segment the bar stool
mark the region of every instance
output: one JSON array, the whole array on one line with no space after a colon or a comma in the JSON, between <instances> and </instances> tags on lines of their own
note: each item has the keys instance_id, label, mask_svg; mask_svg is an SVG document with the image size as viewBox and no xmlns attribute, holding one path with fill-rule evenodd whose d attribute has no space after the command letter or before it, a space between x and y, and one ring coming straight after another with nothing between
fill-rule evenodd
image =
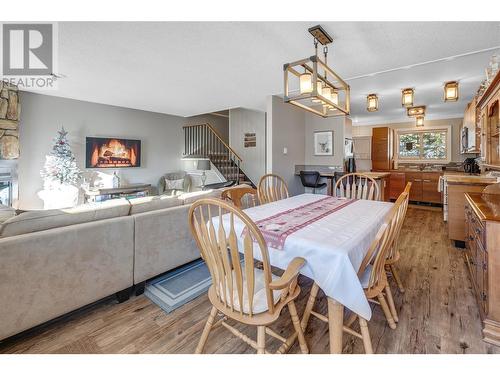
<instances>
[{"instance_id":1,"label":"bar stool","mask_svg":"<svg viewBox=\"0 0 500 375\"><path fill-rule=\"evenodd\" d=\"M313 194L317 193L316 192L316 189L320 189L325 187L328 185L325 183L320 183L320 179L321 177L319 172L315 171L300 171L300 176L302 184L305 187L313 188Z\"/></svg>"}]
</instances>

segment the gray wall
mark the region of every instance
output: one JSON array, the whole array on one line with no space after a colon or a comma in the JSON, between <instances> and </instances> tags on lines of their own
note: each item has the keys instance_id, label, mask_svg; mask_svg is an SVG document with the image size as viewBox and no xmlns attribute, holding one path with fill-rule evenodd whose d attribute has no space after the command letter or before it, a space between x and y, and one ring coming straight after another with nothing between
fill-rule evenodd
<instances>
[{"instance_id":1,"label":"gray wall","mask_svg":"<svg viewBox=\"0 0 500 375\"><path fill-rule=\"evenodd\" d=\"M304 192L304 188L301 183L299 177L294 176L295 165L304 164L305 148L304 136L305 132L305 112L288 104L283 103L283 99L277 96L269 96L267 103L267 172L277 174L283 177L288 185L291 195L296 195ZM285 155L283 150L286 146L288 153Z\"/></svg>"},{"instance_id":2,"label":"gray wall","mask_svg":"<svg viewBox=\"0 0 500 375\"><path fill-rule=\"evenodd\" d=\"M264 112L240 108L229 110L229 144L238 154L242 158L243 162L241 168L246 175L251 179L254 184L258 184L259 180L266 172L266 116ZM256 133L256 147L244 147L244 133Z\"/></svg>"},{"instance_id":3,"label":"gray wall","mask_svg":"<svg viewBox=\"0 0 500 375\"><path fill-rule=\"evenodd\" d=\"M224 117L210 114L205 114L201 115L184 118L184 125L194 125L199 124L208 123L214 127L221 137L226 143L229 143L229 118Z\"/></svg>"},{"instance_id":4,"label":"gray wall","mask_svg":"<svg viewBox=\"0 0 500 375\"><path fill-rule=\"evenodd\" d=\"M69 133L69 139L79 165L84 171L85 161L85 136L109 136L142 140L142 154L141 167L118 170L124 183L150 183L156 186L159 177L166 172L182 169L181 159L183 144L178 140L183 139L182 127L185 123L185 118L142 111L36 94L22 92L21 97L22 106L20 128L20 141L21 153L18 164L20 209L34 209L43 207L43 202L37 197L37 192L42 189L42 180L39 173L45 161L45 156L51 151L53 138L62 125Z\"/></svg>"},{"instance_id":5,"label":"gray wall","mask_svg":"<svg viewBox=\"0 0 500 375\"><path fill-rule=\"evenodd\" d=\"M345 134L344 127L345 117L337 117L325 118L312 114L307 113L305 116L305 164L312 165L342 166L344 158L344 140ZM326 131L328 130L333 130L333 156L314 156L314 132L319 131Z\"/></svg>"}]
</instances>

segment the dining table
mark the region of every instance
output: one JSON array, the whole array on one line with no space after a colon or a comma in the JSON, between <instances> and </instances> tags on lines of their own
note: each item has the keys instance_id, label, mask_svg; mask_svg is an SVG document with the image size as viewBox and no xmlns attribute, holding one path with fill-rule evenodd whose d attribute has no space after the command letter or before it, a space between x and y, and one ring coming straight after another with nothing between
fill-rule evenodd
<instances>
[{"instance_id":1,"label":"dining table","mask_svg":"<svg viewBox=\"0 0 500 375\"><path fill-rule=\"evenodd\" d=\"M303 314L301 324L304 330L307 326L318 288L321 288L327 297L330 346L330 353L341 353L342 347L344 307L370 321L372 312L357 273L364 257L394 203L388 202L339 198L316 194L302 194L243 210L257 225L263 234L268 247L270 264L275 267L286 269L291 260L297 257L302 257L307 261L299 273L314 280L311 294ZM244 225L241 221L235 220L235 229L239 243L242 250ZM284 351L288 350L296 338L296 334L289 337L282 347ZM259 261L260 251L254 251L255 256Z\"/></svg>"}]
</instances>

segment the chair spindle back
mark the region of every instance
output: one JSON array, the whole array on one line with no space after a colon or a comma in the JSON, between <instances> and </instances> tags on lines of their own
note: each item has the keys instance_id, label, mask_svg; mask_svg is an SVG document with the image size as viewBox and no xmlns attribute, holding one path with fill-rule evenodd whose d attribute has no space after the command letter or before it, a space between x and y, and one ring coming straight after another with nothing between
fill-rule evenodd
<instances>
[{"instance_id":1,"label":"chair spindle back","mask_svg":"<svg viewBox=\"0 0 500 375\"><path fill-rule=\"evenodd\" d=\"M254 265L254 248L259 250L263 266L263 273L268 311L273 314L274 308L273 294L269 286L272 279L267 246L259 229L245 213L231 204L215 198L208 198L199 200L192 204L189 214L190 227L202 256L208 267L212 280L212 287L220 303L227 312L239 312L241 316L253 317L254 295L256 287L256 269ZM243 251L239 248L238 235L235 230L235 221L243 222ZM240 255L242 251L244 261L242 265ZM255 247L253 239L257 240Z\"/></svg>"},{"instance_id":2,"label":"chair spindle back","mask_svg":"<svg viewBox=\"0 0 500 375\"><path fill-rule=\"evenodd\" d=\"M221 200L228 201L238 208L243 209L257 206L257 190L247 185L240 185L235 187L231 187L223 190L221 194Z\"/></svg>"},{"instance_id":3,"label":"chair spindle back","mask_svg":"<svg viewBox=\"0 0 500 375\"><path fill-rule=\"evenodd\" d=\"M288 188L284 180L280 176L273 174L265 174L260 180L258 186L258 197L260 204L264 204L288 198L289 196Z\"/></svg>"},{"instance_id":4,"label":"chair spindle back","mask_svg":"<svg viewBox=\"0 0 500 375\"><path fill-rule=\"evenodd\" d=\"M348 198L355 199L376 200L380 200L380 195L379 186L373 178L360 173L350 173L341 177L337 182L335 186L335 195Z\"/></svg>"}]
</instances>

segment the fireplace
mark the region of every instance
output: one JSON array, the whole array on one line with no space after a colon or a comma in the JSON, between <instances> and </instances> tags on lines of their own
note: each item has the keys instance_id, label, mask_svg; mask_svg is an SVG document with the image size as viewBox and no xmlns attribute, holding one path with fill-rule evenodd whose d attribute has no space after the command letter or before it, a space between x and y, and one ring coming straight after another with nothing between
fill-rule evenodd
<instances>
[{"instance_id":1,"label":"fireplace","mask_svg":"<svg viewBox=\"0 0 500 375\"><path fill-rule=\"evenodd\" d=\"M17 172L17 161L13 160L0 160L0 205L11 206L17 206L18 195Z\"/></svg>"},{"instance_id":2,"label":"fireplace","mask_svg":"<svg viewBox=\"0 0 500 375\"><path fill-rule=\"evenodd\" d=\"M104 138L86 137L86 168L117 168L140 167L141 161L141 140L136 140L113 138Z\"/></svg>"}]
</instances>

